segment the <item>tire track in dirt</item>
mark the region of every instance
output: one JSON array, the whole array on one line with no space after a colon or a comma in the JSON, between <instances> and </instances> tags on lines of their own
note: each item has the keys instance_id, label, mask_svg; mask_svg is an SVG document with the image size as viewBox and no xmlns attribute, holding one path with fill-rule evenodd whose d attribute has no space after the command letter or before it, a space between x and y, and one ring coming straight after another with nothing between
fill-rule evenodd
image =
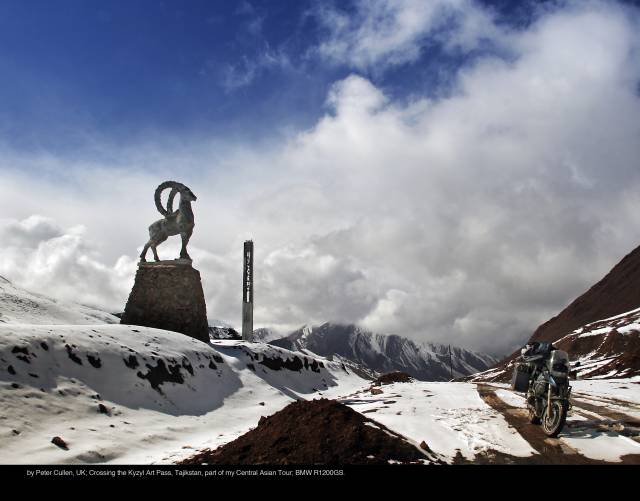
<instances>
[{"instance_id":1,"label":"tire track in dirt","mask_svg":"<svg viewBox=\"0 0 640 501\"><path fill-rule=\"evenodd\" d=\"M515 407L506 403L495 394L496 387L479 383L477 387L478 392L482 399L495 410L501 413L510 425L514 427L518 432L540 455L532 456L528 462L536 464L640 464L640 455L636 454L622 456L620 461L610 462L589 458L581 454L559 439L550 438L546 436L539 425L534 425L529 422L528 413L525 409ZM627 425L638 422L634 419L627 415L598 406L582 402L575 402L572 398L572 404L585 410L614 419L614 421L624 421ZM616 431L610 421L601 420L593 424L595 428L605 431ZM626 429L624 433L616 432L628 436L630 430Z\"/></svg>"},{"instance_id":2,"label":"tire track in dirt","mask_svg":"<svg viewBox=\"0 0 640 501\"><path fill-rule=\"evenodd\" d=\"M599 405L572 398L571 402L575 410L589 420L590 420L593 426L604 432L613 432L627 437L637 442L640 442L640 420L618 411L614 411ZM594 419L594 414L599 417ZM580 411L587 411L587 414Z\"/></svg>"},{"instance_id":3,"label":"tire track in dirt","mask_svg":"<svg viewBox=\"0 0 640 501\"><path fill-rule=\"evenodd\" d=\"M572 395L571 402L574 412L578 413L590 421L592 426L606 432L613 431L617 433L628 437L640 442L640 419L634 417L617 410L613 410L583 399L593 397L584 393L576 393L577 397ZM593 398L604 403L609 400L616 405L626 405L638 407L635 403L612 398L604 398L600 395ZM491 388L497 389L493 385L487 385Z\"/></svg>"},{"instance_id":4,"label":"tire track in dirt","mask_svg":"<svg viewBox=\"0 0 640 501\"><path fill-rule=\"evenodd\" d=\"M572 398L571 402L573 406L581 408L618 422L640 429L640 420L629 415L616 410L612 410L600 405L597 405L583 400L583 394L579 394L579 396ZM617 405L620 401L616 401Z\"/></svg>"},{"instance_id":5,"label":"tire track in dirt","mask_svg":"<svg viewBox=\"0 0 640 501\"><path fill-rule=\"evenodd\" d=\"M539 454L527 458L525 462L535 464L597 464L603 462L587 458L558 439L549 438L545 435L540 426L529 423L528 415L526 410L509 405L496 395L493 387L485 384L477 384L477 390L481 398L491 407L502 415L505 419Z\"/></svg>"}]
</instances>

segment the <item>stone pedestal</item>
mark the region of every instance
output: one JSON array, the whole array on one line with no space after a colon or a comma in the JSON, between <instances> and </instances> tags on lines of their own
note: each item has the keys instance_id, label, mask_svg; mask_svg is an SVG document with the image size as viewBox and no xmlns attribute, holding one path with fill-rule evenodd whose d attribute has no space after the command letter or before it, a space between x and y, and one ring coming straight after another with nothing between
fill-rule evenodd
<instances>
[{"instance_id":1,"label":"stone pedestal","mask_svg":"<svg viewBox=\"0 0 640 501\"><path fill-rule=\"evenodd\" d=\"M139 264L134 284L121 319L122 324L145 326L169 330L182 333L205 342L209 342L208 325L205 300L199 272L192 267L190 259L143 263Z\"/></svg>"}]
</instances>

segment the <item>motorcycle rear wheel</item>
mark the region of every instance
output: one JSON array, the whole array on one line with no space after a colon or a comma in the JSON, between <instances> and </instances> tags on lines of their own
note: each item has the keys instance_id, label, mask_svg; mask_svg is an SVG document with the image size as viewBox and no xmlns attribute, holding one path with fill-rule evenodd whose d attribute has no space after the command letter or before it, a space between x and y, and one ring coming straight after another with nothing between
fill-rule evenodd
<instances>
[{"instance_id":1,"label":"motorcycle rear wheel","mask_svg":"<svg viewBox=\"0 0 640 501\"><path fill-rule=\"evenodd\" d=\"M568 406L565 401L555 400L551 404L551 412L547 413L547 406L545 406L542 416L542 427L545 434L550 437L557 437L564 425L567 417Z\"/></svg>"}]
</instances>

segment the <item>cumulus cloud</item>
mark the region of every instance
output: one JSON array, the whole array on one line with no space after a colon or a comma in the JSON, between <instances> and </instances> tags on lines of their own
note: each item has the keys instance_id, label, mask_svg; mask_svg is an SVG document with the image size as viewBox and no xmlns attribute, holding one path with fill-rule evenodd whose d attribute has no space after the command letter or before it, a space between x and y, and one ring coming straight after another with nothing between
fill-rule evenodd
<instances>
[{"instance_id":1,"label":"cumulus cloud","mask_svg":"<svg viewBox=\"0 0 640 501\"><path fill-rule=\"evenodd\" d=\"M468 51L476 47L483 39L496 38L499 32L495 27L490 13L471 0L434 0L426 2L421 0L399 0L393 2L358 0L352 3L353 12L348 12L327 4L319 7L313 12L323 31L323 40L314 52L335 63L346 64L361 70L392 66L416 61L426 46L437 41L448 50L461 50Z\"/></svg>"},{"instance_id":2,"label":"cumulus cloud","mask_svg":"<svg viewBox=\"0 0 640 501\"><path fill-rule=\"evenodd\" d=\"M51 292L58 298L92 306L98 306L114 312L120 311L122 298L132 284L131 275L136 263L124 256L111 266L107 266L101 262L100 255L84 238L84 228L80 226L64 229L58 226L52 219L37 215L33 215L21 221L8 219L0 220L0 274L31 290Z\"/></svg>"},{"instance_id":3,"label":"cumulus cloud","mask_svg":"<svg viewBox=\"0 0 640 501\"><path fill-rule=\"evenodd\" d=\"M35 248L41 241L51 239L62 236L63 232L52 219L37 215L33 215L21 221L11 220L5 220L2 231L2 240L5 247L14 246L21 248Z\"/></svg>"},{"instance_id":4,"label":"cumulus cloud","mask_svg":"<svg viewBox=\"0 0 640 501\"><path fill-rule=\"evenodd\" d=\"M195 153L156 151L153 170L140 156L131 156L119 171L105 165L65 164L66 180L30 176L24 167L29 161L3 155L2 215L13 218L2 222L0 274L39 291L84 302L87 297L112 309L124 303L135 271L135 258L146 238L146 227L158 217L152 202L153 187L174 175L171 165L207 165L208 169L186 169L185 183L197 193L195 230L191 253L202 275L210 316L240 324L242 241L251 237L256 243L256 325L287 329L307 323L331 321L356 322L374 330L503 354L523 342L538 324L550 317L597 280L640 241L640 156L639 43L637 11L608 3L582 2L549 11L525 30L500 33L512 47L509 60L486 56L462 68L448 97L397 102L374 84L356 73L336 83L328 93L326 114L287 143L263 149L243 144L222 154L202 144ZM159 248L162 258L176 256L180 245L173 239ZM28 216L45 213L50 219Z\"/></svg>"}]
</instances>

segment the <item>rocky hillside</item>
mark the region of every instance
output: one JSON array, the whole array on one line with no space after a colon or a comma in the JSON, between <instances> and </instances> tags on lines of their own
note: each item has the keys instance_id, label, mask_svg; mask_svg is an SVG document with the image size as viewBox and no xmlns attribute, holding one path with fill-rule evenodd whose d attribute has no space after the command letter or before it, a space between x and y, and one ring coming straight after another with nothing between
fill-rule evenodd
<instances>
[{"instance_id":1,"label":"rocky hillside","mask_svg":"<svg viewBox=\"0 0 640 501\"><path fill-rule=\"evenodd\" d=\"M626 377L640 372L640 358L637 351L640 340L637 326L640 301L640 246L617 263L607 275L569 305L556 316L539 326L532 335L529 341L547 341L568 352L571 360L582 365L578 370L578 377L601 377L604 373L611 377ZM475 380L503 381L509 378L514 361L520 352L516 352L485 373L476 376Z\"/></svg>"},{"instance_id":2,"label":"rocky hillside","mask_svg":"<svg viewBox=\"0 0 640 501\"><path fill-rule=\"evenodd\" d=\"M625 378L640 375L640 308L613 317L588 324L563 337L555 342L555 346L568 352L574 361L577 376L581 378Z\"/></svg>"},{"instance_id":3,"label":"rocky hillside","mask_svg":"<svg viewBox=\"0 0 640 501\"><path fill-rule=\"evenodd\" d=\"M431 343L421 343L396 335L375 334L353 325L345 325L326 323L317 327L306 326L283 338L270 340L270 344L297 351L303 350L328 358L337 357L338 360L346 360L377 373L385 373L395 371L403 371L420 380L431 381L443 381L451 379L449 346ZM485 370L496 362L491 356L451 346L451 362L454 378Z\"/></svg>"},{"instance_id":4,"label":"rocky hillside","mask_svg":"<svg viewBox=\"0 0 640 501\"><path fill-rule=\"evenodd\" d=\"M581 379L594 378L603 378L612 379L627 378L640 375L640 308L619 315L587 324L553 342L556 347L565 351L569 354L576 377ZM466 379L473 381L506 381L510 379L516 358L512 356L495 367Z\"/></svg>"},{"instance_id":5,"label":"rocky hillside","mask_svg":"<svg viewBox=\"0 0 640 501\"><path fill-rule=\"evenodd\" d=\"M640 306L640 247L638 247L620 261L606 276L587 291L576 299L559 314L541 325L536 329L531 339L533 341L556 341L577 329L590 323L627 312Z\"/></svg>"}]
</instances>

